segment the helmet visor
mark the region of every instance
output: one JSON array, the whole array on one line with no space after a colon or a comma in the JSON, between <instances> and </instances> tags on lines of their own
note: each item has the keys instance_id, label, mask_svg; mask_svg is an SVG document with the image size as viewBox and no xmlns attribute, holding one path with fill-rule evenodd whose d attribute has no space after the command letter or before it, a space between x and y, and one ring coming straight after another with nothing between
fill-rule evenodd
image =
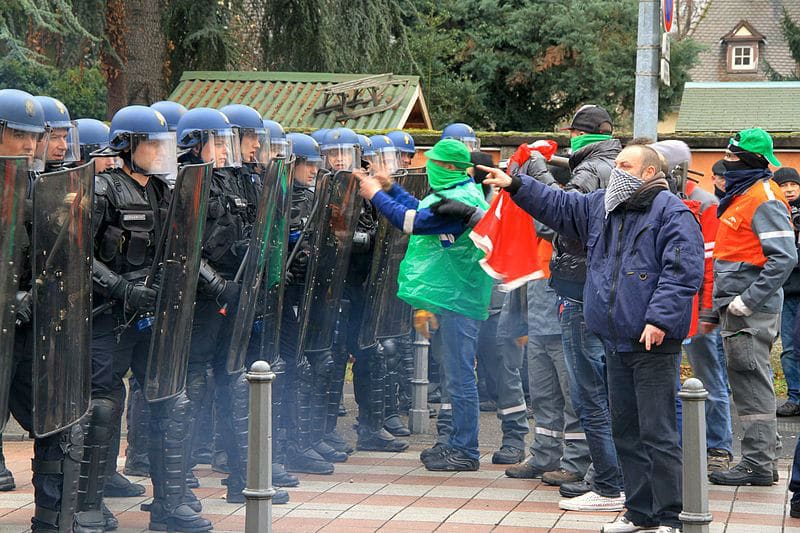
<instances>
[{"instance_id":1,"label":"helmet visor","mask_svg":"<svg viewBox=\"0 0 800 533\"><path fill-rule=\"evenodd\" d=\"M395 173L399 169L398 155L396 149L392 148L375 149L375 154L370 162L370 171L373 173L383 172L387 174Z\"/></svg>"},{"instance_id":2,"label":"helmet visor","mask_svg":"<svg viewBox=\"0 0 800 533\"><path fill-rule=\"evenodd\" d=\"M67 163L80 161L81 157L78 128L76 122L71 122L68 127L58 127L51 129L48 144L47 163Z\"/></svg>"},{"instance_id":3,"label":"helmet visor","mask_svg":"<svg viewBox=\"0 0 800 533\"><path fill-rule=\"evenodd\" d=\"M266 161L262 158L265 152L264 147L269 147L269 133L263 128L254 129L252 128L240 130L240 150L243 163L261 163Z\"/></svg>"},{"instance_id":4,"label":"helmet visor","mask_svg":"<svg viewBox=\"0 0 800 533\"><path fill-rule=\"evenodd\" d=\"M356 162L360 162L360 157L355 145L328 145L321 150L323 158L325 162L325 167L331 171L352 170L356 168Z\"/></svg>"},{"instance_id":5,"label":"helmet visor","mask_svg":"<svg viewBox=\"0 0 800 533\"><path fill-rule=\"evenodd\" d=\"M299 187L313 188L316 183L316 179L320 169L322 168L322 160L310 160L302 158L297 158L295 164L293 178L294 183Z\"/></svg>"},{"instance_id":6,"label":"helmet visor","mask_svg":"<svg viewBox=\"0 0 800 533\"><path fill-rule=\"evenodd\" d=\"M40 148L39 145L46 142L46 134L43 132L37 132L20 129L0 123L0 155L12 157L28 157L31 161L29 166L33 167L32 161L38 154L39 159L43 161L46 145Z\"/></svg>"},{"instance_id":7,"label":"helmet visor","mask_svg":"<svg viewBox=\"0 0 800 533\"><path fill-rule=\"evenodd\" d=\"M466 145L469 151L479 151L481 146L480 141L477 137L472 137L468 138L464 138L458 139Z\"/></svg>"},{"instance_id":8,"label":"helmet visor","mask_svg":"<svg viewBox=\"0 0 800 533\"><path fill-rule=\"evenodd\" d=\"M270 152L265 155L266 159L264 161L270 160L274 158L287 158L291 152L291 149L289 140L285 138L270 138L269 143L266 145Z\"/></svg>"},{"instance_id":9,"label":"helmet visor","mask_svg":"<svg viewBox=\"0 0 800 533\"><path fill-rule=\"evenodd\" d=\"M153 134L133 134L131 141L131 169L135 172L147 175L177 175L177 146L175 132L161 132Z\"/></svg>"},{"instance_id":10,"label":"helmet visor","mask_svg":"<svg viewBox=\"0 0 800 533\"><path fill-rule=\"evenodd\" d=\"M201 157L205 162L214 161L214 168L241 167L242 159L238 135L238 131L234 129L221 129L208 134L208 137L201 151Z\"/></svg>"}]
</instances>

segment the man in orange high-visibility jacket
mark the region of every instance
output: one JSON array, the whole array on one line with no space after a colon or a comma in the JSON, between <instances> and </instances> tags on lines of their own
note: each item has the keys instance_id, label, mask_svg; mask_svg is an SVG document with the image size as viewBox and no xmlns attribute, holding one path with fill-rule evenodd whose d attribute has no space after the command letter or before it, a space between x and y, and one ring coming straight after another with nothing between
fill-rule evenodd
<instances>
[{"instance_id":1,"label":"man in orange high-visibility jacket","mask_svg":"<svg viewBox=\"0 0 800 533\"><path fill-rule=\"evenodd\" d=\"M734 401L744 430L741 463L728 470L714 472L708 477L712 483L727 485L772 485L778 471L774 470L776 438L775 398L770 367L770 351L778 332L783 296L782 286L798 261L789 207L780 188L773 180L768 164L781 165L773 153L772 138L763 130L755 128L739 132L731 141L725 156L725 194L718 209L720 223L713 255L715 260L714 306L719 311L721 332L728 363L728 373Z\"/></svg>"}]
</instances>

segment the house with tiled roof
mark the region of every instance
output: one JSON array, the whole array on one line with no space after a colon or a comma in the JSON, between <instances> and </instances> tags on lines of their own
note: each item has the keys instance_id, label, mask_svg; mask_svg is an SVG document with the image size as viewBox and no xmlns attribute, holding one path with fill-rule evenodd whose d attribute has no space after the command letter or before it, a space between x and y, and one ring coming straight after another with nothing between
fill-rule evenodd
<instances>
[{"instance_id":1,"label":"house with tiled roof","mask_svg":"<svg viewBox=\"0 0 800 533\"><path fill-rule=\"evenodd\" d=\"M693 82L741 82L766 81L770 79L768 73L770 68L782 76L800 75L800 68L792 56L781 28L784 9L794 21L800 22L800 0L710 0L690 37L705 47L699 55L699 61L690 73Z\"/></svg>"}]
</instances>

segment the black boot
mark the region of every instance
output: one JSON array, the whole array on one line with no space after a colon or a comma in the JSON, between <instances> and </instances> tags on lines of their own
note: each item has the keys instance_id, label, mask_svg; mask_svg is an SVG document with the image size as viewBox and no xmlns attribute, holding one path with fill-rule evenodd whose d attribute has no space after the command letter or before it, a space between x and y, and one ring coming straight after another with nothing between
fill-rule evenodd
<instances>
[{"instance_id":1,"label":"black boot","mask_svg":"<svg viewBox=\"0 0 800 533\"><path fill-rule=\"evenodd\" d=\"M395 436L400 437L410 436L411 432L403 423L399 414L399 401L402 358L398 348L397 342L393 339L388 339L382 342L382 346L386 367L386 372L384 382L385 399L384 400L384 428L390 433Z\"/></svg>"},{"instance_id":2,"label":"black boot","mask_svg":"<svg viewBox=\"0 0 800 533\"><path fill-rule=\"evenodd\" d=\"M213 375L209 370L207 376L207 383L200 404L194 413L195 417L194 429L191 439L191 450L190 463L193 467L198 464L211 464L213 459L213 432L209 431L209 428L213 427L213 410L215 385Z\"/></svg>"},{"instance_id":3,"label":"black boot","mask_svg":"<svg viewBox=\"0 0 800 533\"><path fill-rule=\"evenodd\" d=\"M12 473L6 466L3 451L2 434L0 434L0 491L12 491L16 486Z\"/></svg>"},{"instance_id":4,"label":"black boot","mask_svg":"<svg viewBox=\"0 0 800 533\"><path fill-rule=\"evenodd\" d=\"M128 430L127 437L126 459L123 471L125 475L147 477L149 476L148 440L149 430L150 408L144 397L143 392L135 378L131 378L129 382L130 386L130 391L128 396L127 423Z\"/></svg>"},{"instance_id":5,"label":"black boot","mask_svg":"<svg viewBox=\"0 0 800 533\"><path fill-rule=\"evenodd\" d=\"M332 375L335 364L332 352L328 351L313 353L314 388L312 392L311 427L311 441L314 450L326 460L332 463L347 461L347 453L334 448L324 440L327 433L328 416L331 409L329 398L331 397ZM338 411L338 400L335 407ZM336 416L334 411L334 421Z\"/></svg>"},{"instance_id":6,"label":"black boot","mask_svg":"<svg viewBox=\"0 0 800 533\"><path fill-rule=\"evenodd\" d=\"M361 401L367 405L360 406L357 447L359 450L372 451L401 452L408 448L408 443L397 439L383 428L384 420L386 361L384 347L379 344L372 348L362 350L358 357L367 358L368 372L368 385L367 398Z\"/></svg>"},{"instance_id":7,"label":"black boot","mask_svg":"<svg viewBox=\"0 0 800 533\"><path fill-rule=\"evenodd\" d=\"M186 503L186 448L185 444L189 434L190 401L183 393L176 398L152 404L150 451L151 477L153 484L154 499L149 507L150 517L149 530L191 533L201 533L212 529L211 522L203 518Z\"/></svg>"},{"instance_id":8,"label":"black boot","mask_svg":"<svg viewBox=\"0 0 800 533\"><path fill-rule=\"evenodd\" d=\"M32 464L35 508L31 526L33 532L58 532L73 531L75 510L77 506L78 492L83 446L83 429L78 423L57 434L34 440L34 457Z\"/></svg>"},{"instance_id":9,"label":"black boot","mask_svg":"<svg viewBox=\"0 0 800 533\"><path fill-rule=\"evenodd\" d=\"M295 440L286 444L286 471L316 474L330 474L334 472L334 466L315 451L312 446L311 434L312 390L314 386L314 374L311 363L305 357L298 363L297 372L297 414Z\"/></svg>"},{"instance_id":10,"label":"black boot","mask_svg":"<svg viewBox=\"0 0 800 533\"><path fill-rule=\"evenodd\" d=\"M285 460L286 433L287 413L290 409L287 401L286 412L284 408L284 396L286 392L287 371L287 363L278 353L270 363L270 368L276 376L272 386L272 418L273 428L272 483L274 487L295 487L299 485L299 479L287 472L284 467Z\"/></svg>"},{"instance_id":11,"label":"black boot","mask_svg":"<svg viewBox=\"0 0 800 533\"><path fill-rule=\"evenodd\" d=\"M74 529L75 533L93 533L105 531L106 518L103 513L103 492L107 470L108 455L110 442L113 438L115 418L115 401L108 398L93 398L86 423L83 454L81 464L80 480L78 488L78 503Z\"/></svg>"}]
</instances>

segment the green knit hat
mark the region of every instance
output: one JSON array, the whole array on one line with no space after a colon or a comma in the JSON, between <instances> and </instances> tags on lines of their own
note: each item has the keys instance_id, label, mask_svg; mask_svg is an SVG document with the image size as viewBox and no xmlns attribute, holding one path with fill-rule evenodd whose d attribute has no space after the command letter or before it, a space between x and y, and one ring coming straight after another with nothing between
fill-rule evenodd
<instances>
[{"instance_id":1,"label":"green knit hat","mask_svg":"<svg viewBox=\"0 0 800 533\"><path fill-rule=\"evenodd\" d=\"M462 170L473 166L469 150L463 142L453 139L444 139L437 142L432 149L428 150L424 154L428 159L451 164Z\"/></svg>"}]
</instances>

